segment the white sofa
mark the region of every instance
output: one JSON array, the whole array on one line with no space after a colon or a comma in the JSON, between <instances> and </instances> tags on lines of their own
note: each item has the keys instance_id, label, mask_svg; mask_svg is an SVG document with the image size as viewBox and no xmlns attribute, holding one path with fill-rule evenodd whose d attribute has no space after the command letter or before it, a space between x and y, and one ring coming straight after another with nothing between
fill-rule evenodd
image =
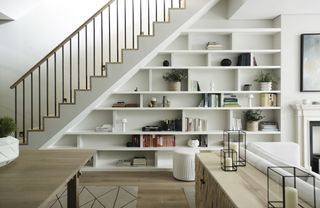
<instances>
[{"instance_id":1,"label":"white sofa","mask_svg":"<svg viewBox=\"0 0 320 208\"><path fill-rule=\"evenodd\" d=\"M256 142L252 143L247 143L247 162L265 174L267 174L267 168L271 166L294 166L299 168L315 176L316 180L316 199L317 207L320 207L320 175L300 167L299 152L299 147L297 144L289 142ZM313 200L313 196L309 194L312 190L311 181L298 180L297 184L299 195L304 201L311 203ZM289 174L284 171L283 173Z\"/></svg>"}]
</instances>

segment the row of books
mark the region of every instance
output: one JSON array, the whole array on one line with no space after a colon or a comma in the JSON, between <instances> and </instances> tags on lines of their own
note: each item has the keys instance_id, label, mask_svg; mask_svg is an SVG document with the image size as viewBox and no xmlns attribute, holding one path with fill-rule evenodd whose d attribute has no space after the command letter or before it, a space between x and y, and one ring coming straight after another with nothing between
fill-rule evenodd
<instances>
[{"instance_id":1,"label":"row of books","mask_svg":"<svg viewBox=\"0 0 320 208\"><path fill-rule=\"evenodd\" d=\"M198 107L221 107L221 103L220 102L221 98L221 94L212 94L204 93L202 96L202 98Z\"/></svg>"},{"instance_id":2,"label":"row of books","mask_svg":"<svg viewBox=\"0 0 320 208\"><path fill-rule=\"evenodd\" d=\"M195 80L189 80L189 91L200 91L201 90L200 87L199 82Z\"/></svg>"},{"instance_id":3,"label":"row of books","mask_svg":"<svg viewBox=\"0 0 320 208\"><path fill-rule=\"evenodd\" d=\"M257 66L257 64L255 56L251 56L251 54L249 53L242 53L244 54L240 54L238 57L237 64L237 66L249 66L254 65L252 66ZM252 57L252 61L251 59Z\"/></svg>"},{"instance_id":4,"label":"row of books","mask_svg":"<svg viewBox=\"0 0 320 208\"><path fill-rule=\"evenodd\" d=\"M185 127L186 131L207 131L208 127L208 123L206 119L195 118L187 117L185 118L185 122L186 126Z\"/></svg>"},{"instance_id":5,"label":"row of books","mask_svg":"<svg viewBox=\"0 0 320 208\"><path fill-rule=\"evenodd\" d=\"M144 135L143 138L143 147L173 147L176 145L175 142L175 136L171 135Z\"/></svg>"},{"instance_id":6,"label":"row of books","mask_svg":"<svg viewBox=\"0 0 320 208\"><path fill-rule=\"evenodd\" d=\"M225 94L223 100L223 107L240 107L240 104L238 103L238 99L236 95L232 94Z\"/></svg>"}]
</instances>

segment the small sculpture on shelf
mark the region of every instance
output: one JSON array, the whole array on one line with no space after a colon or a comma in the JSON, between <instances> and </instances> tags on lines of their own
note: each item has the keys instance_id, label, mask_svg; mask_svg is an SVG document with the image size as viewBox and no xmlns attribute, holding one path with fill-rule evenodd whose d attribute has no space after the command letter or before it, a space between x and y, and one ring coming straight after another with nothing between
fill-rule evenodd
<instances>
[{"instance_id":1,"label":"small sculpture on shelf","mask_svg":"<svg viewBox=\"0 0 320 208\"><path fill-rule=\"evenodd\" d=\"M226 59L221 60L220 65L223 66L231 66L232 62L230 59L224 58Z\"/></svg>"},{"instance_id":2,"label":"small sculpture on shelf","mask_svg":"<svg viewBox=\"0 0 320 208\"><path fill-rule=\"evenodd\" d=\"M187 143L188 146L191 147L195 148L199 147L200 142L199 141L198 139L189 139Z\"/></svg>"},{"instance_id":3,"label":"small sculpture on shelf","mask_svg":"<svg viewBox=\"0 0 320 208\"><path fill-rule=\"evenodd\" d=\"M168 60L164 60L163 62L163 66L167 67L171 65L170 64Z\"/></svg>"},{"instance_id":4,"label":"small sculpture on shelf","mask_svg":"<svg viewBox=\"0 0 320 208\"><path fill-rule=\"evenodd\" d=\"M222 44L221 44L217 42L207 42L206 47L207 50L211 50L218 49L222 48Z\"/></svg>"},{"instance_id":5,"label":"small sculpture on shelf","mask_svg":"<svg viewBox=\"0 0 320 208\"><path fill-rule=\"evenodd\" d=\"M156 107L157 105L157 99L154 97L152 97L150 103L149 101L148 107Z\"/></svg>"},{"instance_id":6,"label":"small sculpture on shelf","mask_svg":"<svg viewBox=\"0 0 320 208\"><path fill-rule=\"evenodd\" d=\"M248 107L252 107L253 105L252 106L252 101L254 97L253 94L249 94L248 97Z\"/></svg>"},{"instance_id":7,"label":"small sculpture on shelf","mask_svg":"<svg viewBox=\"0 0 320 208\"><path fill-rule=\"evenodd\" d=\"M126 123L129 121L125 118L124 118L121 120L122 124L122 132L126 132Z\"/></svg>"},{"instance_id":8,"label":"small sculpture on shelf","mask_svg":"<svg viewBox=\"0 0 320 208\"><path fill-rule=\"evenodd\" d=\"M162 107L170 107L170 102L165 95L164 97L163 95Z\"/></svg>"},{"instance_id":9,"label":"small sculpture on shelf","mask_svg":"<svg viewBox=\"0 0 320 208\"><path fill-rule=\"evenodd\" d=\"M243 86L243 90L246 91L251 91L252 85L253 84L244 84Z\"/></svg>"}]
</instances>

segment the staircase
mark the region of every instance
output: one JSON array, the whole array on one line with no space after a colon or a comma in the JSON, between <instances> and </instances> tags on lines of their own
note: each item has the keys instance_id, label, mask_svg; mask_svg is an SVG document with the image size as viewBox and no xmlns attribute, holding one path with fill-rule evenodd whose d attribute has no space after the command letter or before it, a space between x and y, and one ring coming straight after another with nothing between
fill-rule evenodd
<instances>
[{"instance_id":1,"label":"staircase","mask_svg":"<svg viewBox=\"0 0 320 208\"><path fill-rule=\"evenodd\" d=\"M39 148L46 144L50 139L69 128L77 120L86 116L95 105L102 99L107 97L123 83L131 78L141 67L155 56L157 52L165 47L179 34L182 29L191 25L217 3L219 0L190 0L186 2L182 0L111 0L48 54L11 86L15 91L15 121L17 125L16 137L20 139L20 143L32 148Z\"/></svg>"}]
</instances>

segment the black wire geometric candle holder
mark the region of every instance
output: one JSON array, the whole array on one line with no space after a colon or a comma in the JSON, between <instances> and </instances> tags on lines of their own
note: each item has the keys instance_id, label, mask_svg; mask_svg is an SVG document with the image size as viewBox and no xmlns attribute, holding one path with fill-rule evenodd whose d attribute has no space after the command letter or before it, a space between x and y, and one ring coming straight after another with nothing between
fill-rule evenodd
<instances>
[{"instance_id":1,"label":"black wire geometric candle holder","mask_svg":"<svg viewBox=\"0 0 320 208\"><path fill-rule=\"evenodd\" d=\"M311 174L296 167L288 166L278 166L274 167L267 167L267 192L268 208L276 208L299 207L305 207L316 208L316 196L315 177Z\"/></svg>"},{"instance_id":2,"label":"black wire geometric candle holder","mask_svg":"<svg viewBox=\"0 0 320 208\"><path fill-rule=\"evenodd\" d=\"M233 150L237 153L236 154L233 159L236 163L237 166L240 167L246 166L246 152L247 148L246 141L246 134L244 131L240 130L224 130L223 135L223 149L232 150Z\"/></svg>"},{"instance_id":3,"label":"black wire geometric candle holder","mask_svg":"<svg viewBox=\"0 0 320 208\"><path fill-rule=\"evenodd\" d=\"M220 157L221 169L228 172L229 171L237 171L237 168L236 161L235 161L231 158L235 158L237 154L236 151L235 151L231 149L221 149L220 153Z\"/></svg>"}]
</instances>

